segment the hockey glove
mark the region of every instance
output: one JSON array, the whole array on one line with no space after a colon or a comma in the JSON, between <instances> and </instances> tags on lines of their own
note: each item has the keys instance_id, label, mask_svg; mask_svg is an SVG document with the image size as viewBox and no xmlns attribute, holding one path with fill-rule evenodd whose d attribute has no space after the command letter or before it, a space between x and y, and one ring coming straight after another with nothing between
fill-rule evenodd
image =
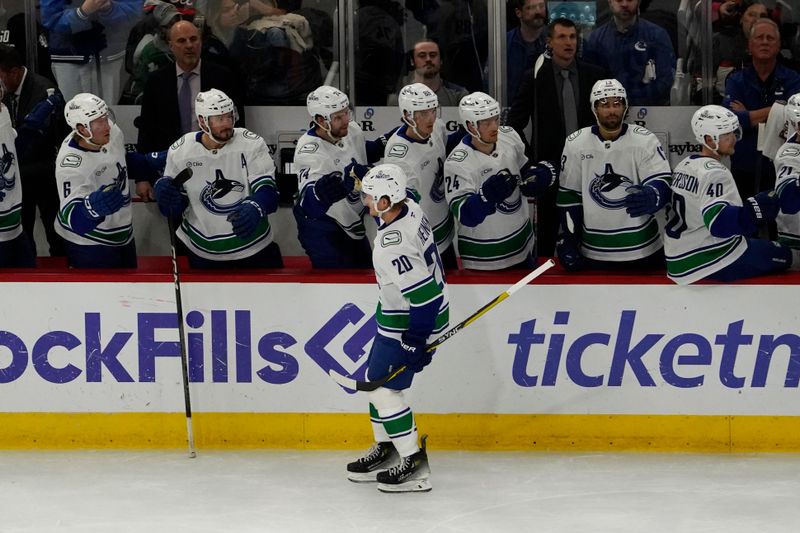
<instances>
[{"instance_id":1,"label":"hockey glove","mask_svg":"<svg viewBox=\"0 0 800 533\"><path fill-rule=\"evenodd\" d=\"M740 220L744 228L753 225L757 226L765 223L774 220L778 214L780 207L780 202L779 198L774 191L763 191L745 200L740 214L746 220Z\"/></svg>"},{"instance_id":2,"label":"hockey glove","mask_svg":"<svg viewBox=\"0 0 800 533\"><path fill-rule=\"evenodd\" d=\"M350 163L344 168L344 186L348 189L348 193L355 191L360 191L360 184L366 174L370 170L370 166L359 164L353 157Z\"/></svg>"},{"instance_id":3,"label":"hockey glove","mask_svg":"<svg viewBox=\"0 0 800 533\"><path fill-rule=\"evenodd\" d=\"M64 100L62 95L58 90L54 90L47 98L39 102L23 119L22 127L43 133L46 128L48 121L51 115L55 113L60 113L64 106Z\"/></svg>"},{"instance_id":4,"label":"hockey glove","mask_svg":"<svg viewBox=\"0 0 800 533\"><path fill-rule=\"evenodd\" d=\"M558 172L555 166L549 161L542 161L537 164L530 163L525 166L522 171L522 180L520 184L520 189L523 195L530 197L540 194L557 182L558 176Z\"/></svg>"},{"instance_id":5,"label":"hockey glove","mask_svg":"<svg viewBox=\"0 0 800 533\"><path fill-rule=\"evenodd\" d=\"M84 206L92 218L97 219L110 215L120 210L125 203L125 199L119 189L116 185L107 185L100 188L84 198Z\"/></svg>"},{"instance_id":6,"label":"hockey glove","mask_svg":"<svg viewBox=\"0 0 800 533\"><path fill-rule=\"evenodd\" d=\"M245 239L251 235L256 229L263 218L265 218L265 214L261 206L253 199L247 198L238 205L233 212L228 215L227 220L231 222L234 234L241 239Z\"/></svg>"},{"instance_id":7,"label":"hockey glove","mask_svg":"<svg viewBox=\"0 0 800 533\"><path fill-rule=\"evenodd\" d=\"M159 175L163 174L165 168L167 156L167 150L159 152L153 152L146 154L146 159L147 163L151 170Z\"/></svg>"},{"instance_id":8,"label":"hockey glove","mask_svg":"<svg viewBox=\"0 0 800 533\"><path fill-rule=\"evenodd\" d=\"M580 251L580 247L577 239L574 234L565 234L561 235L556 244L556 253L560 263L568 272L576 272L584 269L584 259Z\"/></svg>"},{"instance_id":9,"label":"hockey glove","mask_svg":"<svg viewBox=\"0 0 800 533\"><path fill-rule=\"evenodd\" d=\"M180 216L183 212L187 204L187 200L179 189L174 183L173 178L165 176L156 181L154 188L156 199L160 212L166 217L174 218Z\"/></svg>"},{"instance_id":10,"label":"hockey glove","mask_svg":"<svg viewBox=\"0 0 800 533\"><path fill-rule=\"evenodd\" d=\"M496 174L488 178L481 187L481 197L487 202L494 205L500 204L513 193L517 183L517 176L511 174L507 169L503 169Z\"/></svg>"},{"instance_id":11,"label":"hockey glove","mask_svg":"<svg viewBox=\"0 0 800 533\"><path fill-rule=\"evenodd\" d=\"M341 172L333 172L319 178L314 185L314 191L321 204L328 207L345 198L349 192L343 182Z\"/></svg>"},{"instance_id":12,"label":"hockey glove","mask_svg":"<svg viewBox=\"0 0 800 533\"><path fill-rule=\"evenodd\" d=\"M409 331L405 331L402 335L401 340L401 346L405 354L406 364L410 369L417 373L422 371L424 367L431 363L435 350L426 351L426 338L420 335L415 334Z\"/></svg>"},{"instance_id":13,"label":"hockey glove","mask_svg":"<svg viewBox=\"0 0 800 533\"><path fill-rule=\"evenodd\" d=\"M624 200L626 211L631 217L638 217L656 213L660 208L660 199L658 190L654 187L647 185L632 185L626 189L627 195Z\"/></svg>"}]
</instances>

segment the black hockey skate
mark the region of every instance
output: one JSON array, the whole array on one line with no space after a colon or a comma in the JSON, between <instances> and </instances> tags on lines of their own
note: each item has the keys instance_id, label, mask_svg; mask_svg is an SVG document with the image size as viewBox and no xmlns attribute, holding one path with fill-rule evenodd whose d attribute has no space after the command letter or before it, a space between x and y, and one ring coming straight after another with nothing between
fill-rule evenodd
<instances>
[{"instance_id":1,"label":"black hockey skate","mask_svg":"<svg viewBox=\"0 0 800 533\"><path fill-rule=\"evenodd\" d=\"M399 455L391 442L376 442L366 453L364 456L347 465L347 477L350 481L357 482L376 482L376 475L379 470L386 469L399 461Z\"/></svg>"},{"instance_id":2,"label":"black hockey skate","mask_svg":"<svg viewBox=\"0 0 800 533\"><path fill-rule=\"evenodd\" d=\"M378 487L380 491L389 493L400 492L426 492L432 489L429 479L430 470L426 450L426 443L427 435L423 435L421 439L421 449L413 455L402 458L399 464L377 474Z\"/></svg>"}]
</instances>

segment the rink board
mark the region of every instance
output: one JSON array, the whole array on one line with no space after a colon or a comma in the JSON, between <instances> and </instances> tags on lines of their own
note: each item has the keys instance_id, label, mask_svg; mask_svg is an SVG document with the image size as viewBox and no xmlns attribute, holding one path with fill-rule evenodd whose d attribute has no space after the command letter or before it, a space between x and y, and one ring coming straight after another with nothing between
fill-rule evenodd
<instances>
[{"instance_id":1,"label":"rink board","mask_svg":"<svg viewBox=\"0 0 800 533\"><path fill-rule=\"evenodd\" d=\"M660 277L568 277L557 274L541 277L445 343L407 394L422 432L429 433L438 448L489 449L781 450L800 451L800 423L797 398L800 379L800 315L795 294L800 277L789 275L738 285L675 286ZM123 447L181 447L186 439L174 289L167 276L8 275L0 279L5 305L0 314L0 448ZM200 447L278 447L321 448L360 447L371 441L364 394L348 394L327 377L329 368L362 379L374 331L375 284L369 274L330 275L284 274L271 275L185 276L182 284L196 441ZM464 318L507 288L518 276L455 276L450 277L451 324Z\"/></svg>"}]
</instances>

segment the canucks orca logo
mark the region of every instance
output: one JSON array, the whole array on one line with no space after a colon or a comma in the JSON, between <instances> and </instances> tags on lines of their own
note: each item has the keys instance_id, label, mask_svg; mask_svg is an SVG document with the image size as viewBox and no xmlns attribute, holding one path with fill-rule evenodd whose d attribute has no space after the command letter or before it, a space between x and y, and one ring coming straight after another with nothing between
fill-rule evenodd
<instances>
[{"instance_id":1,"label":"canucks orca logo","mask_svg":"<svg viewBox=\"0 0 800 533\"><path fill-rule=\"evenodd\" d=\"M242 200L242 193L245 189L244 185L239 182L225 178L221 170L217 168L215 180L205 186L201 193L200 198L203 205L211 212L215 214L222 215L232 212ZM233 197L228 198L229 194Z\"/></svg>"},{"instance_id":2,"label":"canucks orca logo","mask_svg":"<svg viewBox=\"0 0 800 533\"><path fill-rule=\"evenodd\" d=\"M430 191L430 196L435 203L441 203L445 198L443 168L443 161L440 156L438 159L438 169L435 175Z\"/></svg>"},{"instance_id":3,"label":"canucks orca logo","mask_svg":"<svg viewBox=\"0 0 800 533\"><path fill-rule=\"evenodd\" d=\"M9 151L8 150L5 145L2 146L3 152L2 158L0 158L0 190L9 189L15 187L16 175L9 176L9 173L14 162L15 158L14 154Z\"/></svg>"},{"instance_id":4,"label":"canucks orca logo","mask_svg":"<svg viewBox=\"0 0 800 533\"><path fill-rule=\"evenodd\" d=\"M114 184L120 191L124 191L127 180L127 168L118 162L116 165L118 173L114 180Z\"/></svg>"},{"instance_id":5,"label":"canucks orca logo","mask_svg":"<svg viewBox=\"0 0 800 533\"><path fill-rule=\"evenodd\" d=\"M615 172L611 164L607 163L603 173L594 177L589 186L589 191L590 195L598 205L607 209L620 209L624 208L624 200L627 195L626 189L633 184L631 179Z\"/></svg>"}]
</instances>

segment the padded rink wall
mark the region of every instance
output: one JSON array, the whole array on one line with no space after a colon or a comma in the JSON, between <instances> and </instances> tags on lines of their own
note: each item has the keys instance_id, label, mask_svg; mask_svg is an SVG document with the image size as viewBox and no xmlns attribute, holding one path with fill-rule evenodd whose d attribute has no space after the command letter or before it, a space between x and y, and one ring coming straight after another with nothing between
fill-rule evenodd
<instances>
[{"instance_id":1,"label":"padded rink wall","mask_svg":"<svg viewBox=\"0 0 800 533\"><path fill-rule=\"evenodd\" d=\"M800 451L798 386L800 382L800 341L796 274L760 279L747 284L676 287L660 276L564 276L553 269L444 344L408 394L420 428L435 449L778 451ZM4 306L0 312L0 448L180 448L186 440L174 294L168 262L127 274L42 272L0 275ZM366 395L347 393L327 377L328 368L363 378L366 356L375 331L373 314L377 292L371 272L321 274L289 269L278 274L184 274L182 287L187 325L195 436L197 448L362 448L371 441ZM452 323L465 318L525 274L450 275Z\"/></svg>"}]
</instances>

